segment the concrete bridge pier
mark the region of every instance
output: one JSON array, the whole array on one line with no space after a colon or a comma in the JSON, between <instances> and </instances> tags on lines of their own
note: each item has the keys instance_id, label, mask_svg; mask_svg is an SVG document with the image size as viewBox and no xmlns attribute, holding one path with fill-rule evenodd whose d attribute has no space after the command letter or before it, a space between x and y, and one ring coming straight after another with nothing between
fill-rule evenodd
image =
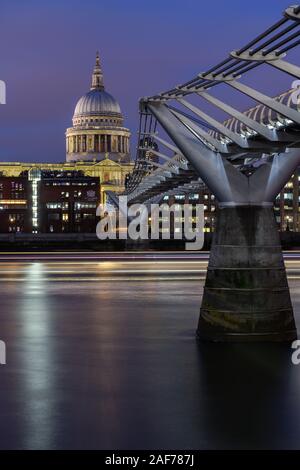
<instances>
[{"instance_id":1,"label":"concrete bridge pier","mask_svg":"<svg viewBox=\"0 0 300 470\"><path fill-rule=\"evenodd\" d=\"M220 207L217 216L216 230L214 234L201 308L197 334L202 340L219 341L293 341L297 336L286 273L280 243L279 234L274 214L273 204L266 206L244 205L232 207Z\"/></svg>"}]
</instances>

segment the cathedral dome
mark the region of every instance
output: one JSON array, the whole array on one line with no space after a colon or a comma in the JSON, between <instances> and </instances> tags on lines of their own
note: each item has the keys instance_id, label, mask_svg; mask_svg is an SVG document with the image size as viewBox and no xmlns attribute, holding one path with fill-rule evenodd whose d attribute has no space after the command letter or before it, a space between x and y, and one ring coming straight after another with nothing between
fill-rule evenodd
<instances>
[{"instance_id":1,"label":"cathedral dome","mask_svg":"<svg viewBox=\"0 0 300 470\"><path fill-rule=\"evenodd\" d=\"M80 98L75 108L74 117L81 117L93 115L93 116L97 115L101 116L105 115L114 116L121 116L121 110L119 104L112 95L111 95L103 89L96 88L91 90Z\"/></svg>"},{"instance_id":2,"label":"cathedral dome","mask_svg":"<svg viewBox=\"0 0 300 470\"><path fill-rule=\"evenodd\" d=\"M108 158L113 161L125 163L130 161L130 148L129 144L130 132L123 124L123 116L118 101L110 94L105 89L103 81L103 75L100 63L99 53L97 52L95 65L93 71L90 90L79 99L76 105L73 117L73 127L67 129L66 134L66 141L67 161L71 162L82 161L101 161Z\"/></svg>"}]
</instances>

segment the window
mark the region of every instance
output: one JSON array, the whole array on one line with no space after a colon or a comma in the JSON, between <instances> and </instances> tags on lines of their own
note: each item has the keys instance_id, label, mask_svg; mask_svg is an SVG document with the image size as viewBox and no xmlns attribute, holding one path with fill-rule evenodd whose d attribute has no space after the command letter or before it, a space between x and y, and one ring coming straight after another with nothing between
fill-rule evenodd
<instances>
[{"instance_id":1,"label":"window","mask_svg":"<svg viewBox=\"0 0 300 470\"><path fill-rule=\"evenodd\" d=\"M95 208L97 207L96 203L89 203L79 202L75 202L74 206L75 210L86 209L90 209Z\"/></svg>"},{"instance_id":2,"label":"window","mask_svg":"<svg viewBox=\"0 0 300 470\"><path fill-rule=\"evenodd\" d=\"M66 202L61 203L49 202L51 203L47 203L46 206L47 209L68 209L69 204Z\"/></svg>"},{"instance_id":3,"label":"window","mask_svg":"<svg viewBox=\"0 0 300 470\"><path fill-rule=\"evenodd\" d=\"M60 214L58 213L52 213L48 214L48 220L60 220Z\"/></svg>"}]
</instances>

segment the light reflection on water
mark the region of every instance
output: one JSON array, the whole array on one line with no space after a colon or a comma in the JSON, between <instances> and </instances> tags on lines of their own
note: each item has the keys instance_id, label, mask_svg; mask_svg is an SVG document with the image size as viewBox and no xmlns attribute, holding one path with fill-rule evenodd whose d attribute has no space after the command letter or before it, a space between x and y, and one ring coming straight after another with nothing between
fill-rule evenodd
<instances>
[{"instance_id":1,"label":"light reflection on water","mask_svg":"<svg viewBox=\"0 0 300 470\"><path fill-rule=\"evenodd\" d=\"M22 328L21 337L18 342L18 347L22 349L21 361L22 379L18 386L26 398L23 402L24 425L23 436L25 448L33 449L50 445L53 434L53 427L51 397L55 392L55 374L51 373L52 364L55 364L55 351L53 342L49 340L56 333L52 331L51 304L47 301L46 292L47 288L44 276L46 269L42 263L31 263L24 272L24 282L21 287L22 295L19 301L18 308ZM42 433L40 427L41 419L44 424ZM44 399L36 399L36 397L44 397Z\"/></svg>"},{"instance_id":2,"label":"light reflection on water","mask_svg":"<svg viewBox=\"0 0 300 470\"><path fill-rule=\"evenodd\" d=\"M62 263L6 263L0 266L1 330L0 337L7 342L7 366L0 366L0 448L104 448L109 449L162 448L176 449L251 448L300 448L300 367L291 365L289 345L224 345L197 343L195 335L203 281L179 279L171 274L165 277L160 273L143 274L142 281L137 272L119 279L120 263L103 268L97 263L81 264ZM300 319L299 280L291 281L292 293L298 324ZM110 270L110 280L98 276L105 270ZM139 270L149 268L139 262Z\"/></svg>"}]
</instances>

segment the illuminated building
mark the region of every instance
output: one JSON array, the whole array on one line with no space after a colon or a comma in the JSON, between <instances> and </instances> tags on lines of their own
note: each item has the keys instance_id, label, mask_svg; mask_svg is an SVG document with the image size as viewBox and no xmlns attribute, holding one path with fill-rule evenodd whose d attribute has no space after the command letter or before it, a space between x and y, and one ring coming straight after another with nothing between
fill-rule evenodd
<instances>
[{"instance_id":1,"label":"illuminated building","mask_svg":"<svg viewBox=\"0 0 300 470\"><path fill-rule=\"evenodd\" d=\"M105 90L102 70L100 64L99 54L97 52L96 61L93 73L90 91L88 92L79 99L76 105L73 117L73 127L67 129L66 134L66 159L68 162L81 161L101 161L107 158L115 162L124 163L130 162L130 153L129 142L130 134L129 130L123 126L123 116L119 104L115 98Z\"/></svg>"},{"instance_id":2,"label":"illuminated building","mask_svg":"<svg viewBox=\"0 0 300 470\"><path fill-rule=\"evenodd\" d=\"M110 190L110 191L119 192L124 189L126 175L132 171L133 165L132 163L123 164L107 159L100 162L83 162L49 163L34 163L16 162L10 163L0 162L0 173L4 176L15 177L20 176L23 172L36 170L39 171L81 171L86 176L98 177L100 185L100 199L103 204L105 201L105 191Z\"/></svg>"},{"instance_id":3,"label":"illuminated building","mask_svg":"<svg viewBox=\"0 0 300 470\"><path fill-rule=\"evenodd\" d=\"M96 214L96 210L99 204L99 178L83 176L82 172L44 172L41 173L40 178L37 184L38 200L38 218L39 232L44 233L95 233L97 221Z\"/></svg>"},{"instance_id":4,"label":"illuminated building","mask_svg":"<svg viewBox=\"0 0 300 470\"><path fill-rule=\"evenodd\" d=\"M86 176L80 171L63 172L59 171L41 171L37 168L16 177L10 177L0 176L0 233L95 233L97 221L96 210L99 204L100 193L99 184L99 178Z\"/></svg>"},{"instance_id":5,"label":"illuminated building","mask_svg":"<svg viewBox=\"0 0 300 470\"><path fill-rule=\"evenodd\" d=\"M183 212L183 205L188 204L193 207L192 214L192 218L191 222L193 231L195 229L198 221L196 217L196 213L195 206L198 204L204 204L204 232L209 233L214 231L215 222L216 214L216 202L215 197L206 187L202 187L204 188L196 192L192 192L189 194L182 194L178 193L171 196L166 196L162 199L161 203L166 203L170 206L176 207ZM171 238L177 230L174 226L177 223L184 222L182 215L181 219L175 216L171 225ZM160 232L167 231L169 229L161 229Z\"/></svg>"},{"instance_id":6,"label":"illuminated building","mask_svg":"<svg viewBox=\"0 0 300 470\"><path fill-rule=\"evenodd\" d=\"M30 233L32 229L32 221L30 212L31 200L31 185L27 178L28 177L3 177L1 174L0 179L0 233L23 233L25 232Z\"/></svg>"},{"instance_id":7,"label":"illuminated building","mask_svg":"<svg viewBox=\"0 0 300 470\"><path fill-rule=\"evenodd\" d=\"M276 219L281 231L287 231L300 232L300 216L299 195L300 173L299 168L284 187L276 199L275 206L275 211Z\"/></svg>"}]
</instances>

